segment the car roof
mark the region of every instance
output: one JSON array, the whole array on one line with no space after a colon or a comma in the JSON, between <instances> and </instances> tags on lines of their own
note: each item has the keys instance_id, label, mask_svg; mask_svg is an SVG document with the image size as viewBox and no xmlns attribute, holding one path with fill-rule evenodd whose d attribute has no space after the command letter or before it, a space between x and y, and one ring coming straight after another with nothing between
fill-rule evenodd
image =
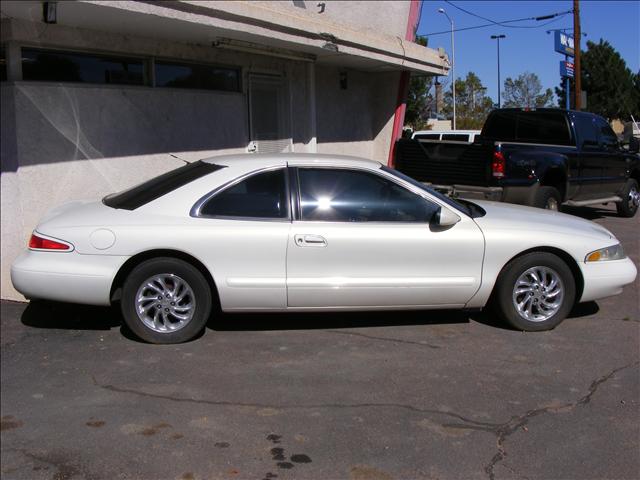
<instances>
[{"instance_id":1,"label":"car roof","mask_svg":"<svg viewBox=\"0 0 640 480\"><path fill-rule=\"evenodd\" d=\"M249 153L243 154L225 155L210 157L202 159L203 162L230 167L241 167L249 164L253 167L265 167L281 165L298 166L307 166L314 165L343 167L347 166L357 166L372 169L377 169L381 167L381 163L371 160L354 156L325 154L303 153L258 154Z\"/></svg>"}]
</instances>

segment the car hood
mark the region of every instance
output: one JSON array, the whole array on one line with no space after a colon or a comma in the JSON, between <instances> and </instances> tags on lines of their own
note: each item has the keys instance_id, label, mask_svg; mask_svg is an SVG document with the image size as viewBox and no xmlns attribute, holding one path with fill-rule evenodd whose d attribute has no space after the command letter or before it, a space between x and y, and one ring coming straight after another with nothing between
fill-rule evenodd
<instances>
[{"instance_id":1,"label":"car hood","mask_svg":"<svg viewBox=\"0 0 640 480\"><path fill-rule=\"evenodd\" d=\"M493 229L518 230L524 234L529 233L542 233L576 235L592 238L596 240L615 240L615 236L607 229L591 221L574 216L552 211L536 208L518 205L486 201L477 201L472 201L486 210L486 216L474 218L481 229L489 228Z\"/></svg>"}]
</instances>

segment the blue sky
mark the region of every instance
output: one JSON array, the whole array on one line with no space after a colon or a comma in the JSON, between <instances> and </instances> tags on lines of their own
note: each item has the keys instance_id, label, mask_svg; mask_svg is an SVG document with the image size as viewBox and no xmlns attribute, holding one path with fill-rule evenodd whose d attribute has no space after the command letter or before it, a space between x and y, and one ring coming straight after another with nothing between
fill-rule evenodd
<instances>
[{"instance_id":1,"label":"blue sky","mask_svg":"<svg viewBox=\"0 0 640 480\"><path fill-rule=\"evenodd\" d=\"M536 73L545 88L553 88L560 84L559 61L565 57L554 51L553 33L547 34L548 29L573 28L573 14L552 20L509 23L513 26L535 26L539 28L512 28L494 25L488 27L455 32L455 62L456 78L464 77L470 71L476 73L487 88L487 94L497 102L497 63L496 40L489 39L491 35L503 34L508 37L500 41L501 82L508 77L513 78L526 71ZM602 38L608 41L620 54L632 71L638 72L640 68L640 0L580 0L581 30L588 35L582 37L582 48L586 49L586 41L590 40L596 43ZM497 1L460 1L450 0L453 4L471 12L498 22L508 20L541 16L573 9L572 0L540 1L511 0ZM437 12L438 8L444 8L457 29L490 23L458 10L450 4L440 0L424 0L417 35L446 31L445 34L429 35L429 48L444 47L447 53L451 54L450 22L445 15Z\"/></svg>"}]
</instances>

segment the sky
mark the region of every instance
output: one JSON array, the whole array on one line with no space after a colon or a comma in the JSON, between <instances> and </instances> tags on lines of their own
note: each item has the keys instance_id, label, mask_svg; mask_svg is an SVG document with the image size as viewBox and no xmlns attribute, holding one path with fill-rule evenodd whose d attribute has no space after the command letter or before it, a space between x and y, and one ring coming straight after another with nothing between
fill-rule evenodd
<instances>
[{"instance_id":1,"label":"sky","mask_svg":"<svg viewBox=\"0 0 640 480\"><path fill-rule=\"evenodd\" d=\"M443 8L454 24L455 62L455 76L463 79L469 71L473 71L487 88L487 94L497 103L497 42L489 36L503 34L507 37L500 40L500 61L501 83L508 77L514 78L526 71L533 72L539 77L544 88L553 88L560 84L559 63L565 57L554 51L554 33L546 34L548 29L573 28L573 14L548 20L538 21L531 20L509 23L511 27L496 25L460 31L455 30L491 23L454 8L457 6L495 22L541 16L572 10L573 0L538 1L516 0L490 1L423 0L417 34L429 36L429 48L443 47L451 59L451 25L446 16L436 10ZM608 41L622 57L633 72L640 72L640 0L580 0L581 29L583 33L581 45L584 51L588 40L598 43L601 38ZM512 28L516 26L537 28Z\"/></svg>"}]
</instances>

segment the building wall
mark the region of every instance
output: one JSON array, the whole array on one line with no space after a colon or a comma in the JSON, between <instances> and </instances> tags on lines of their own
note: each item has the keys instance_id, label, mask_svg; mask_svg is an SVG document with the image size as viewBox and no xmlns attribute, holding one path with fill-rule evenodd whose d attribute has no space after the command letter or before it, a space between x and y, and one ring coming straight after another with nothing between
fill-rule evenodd
<instances>
[{"instance_id":1,"label":"building wall","mask_svg":"<svg viewBox=\"0 0 640 480\"><path fill-rule=\"evenodd\" d=\"M220 51L202 46L52 25L43 30L24 21L7 23L3 21L3 41L15 51L16 44L75 50L157 56L238 66L242 69L243 87L241 92L221 92L132 86L12 81L2 83L1 92L1 248L0 294L2 298L22 299L11 285L9 271L11 263L24 248L31 232L46 211L66 201L101 197L182 165L181 158L189 161L220 154L245 152L249 139L247 82L250 74L280 75L288 80L293 151L348 154L367 157L386 163L399 73L367 73L347 69L347 90L340 88L340 73L346 70L311 63L242 52Z\"/></svg>"},{"instance_id":2,"label":"building wall","mask_svg":"<svg viewBox=\"0 0 640 480\"><path fill-rule=\"evenodd\" d=\"M367 157L386 164L389 148L399 77L398 72L373 74L354 70L325 67L316 67L317 135L318 153L351 155ZM346 89L341 84L341 74L346 76Z\"/></svg>"},{"instance_id":3,"label":"building wall","mask_svg":"<svg viewBox=\"0 0 640 480\"><path fill-rule=\"evenodd\" d=\"M294 1L288 0L274 2L270 1L257 1L253 2L272 9L282 9L300 15L304 15L350 26L362 31L367 31L374 34L384 34L404 38L407 27L407 21L411 2L407 0L380 1L376 0L361 1L353 0L348 1L342 0L300 0ZM324 9L317 4L324 3Z\"/></svg>"}]
</instances>

